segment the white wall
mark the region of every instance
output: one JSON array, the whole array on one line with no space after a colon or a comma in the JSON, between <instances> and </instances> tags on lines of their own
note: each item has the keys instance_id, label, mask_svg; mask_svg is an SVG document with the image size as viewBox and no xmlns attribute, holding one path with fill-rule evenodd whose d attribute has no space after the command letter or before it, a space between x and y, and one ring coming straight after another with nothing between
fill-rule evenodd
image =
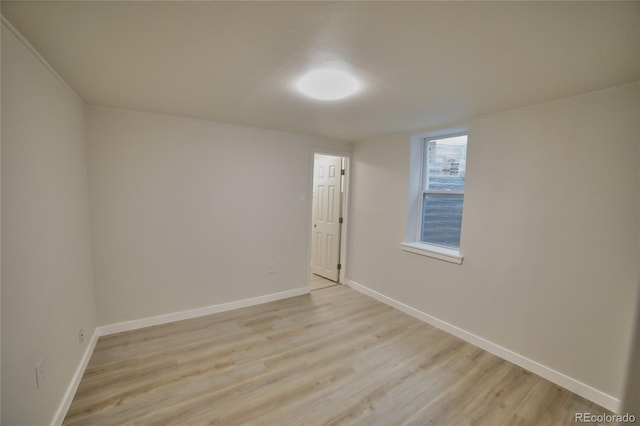
<instances>
[{"instance_id":1,"label":"white wall","mask_svg":"<svg viewBox=\"0 0 640 426\"><path fill-rule=\"evenodd\" d=\"M94 107L87 110L93 238L99 323L108 324L223 303L307 286L308 241L310 232L311 147L350 151L350 144L301 135L176 117ZM276 274L267 274L268 262L276 262Z\"/></svg>"},{"instance_id":2,"label":"white wall","mask_svg":"<svg viewBox=\"0 0 640 426\"><path fill-rule=\"evenodd\" d=\"M45 425L52 420L96 326L96 310L93 290L84 126L84 107L12 32L2 23L2 189L2 425ZM40 390L36 390L34 365L41 359L46 363L45 381ZM86 340L80 345L78 334L80 328L84 328Z\"/></svg>"},{"instance_id":3,"label":"white wall","mask_svg":"<svg viewBox=\"0 0 640 426\"><path fill-rule=\"evenodd\" d=\"M640 418L640 291L638 291L636 306L636 312L635 327L632 334L632 338L633 344L631 349L626 380L626 389L624 397L624 401L623 412L627 412L636 416L636 418Z\"/></svg>"},{"instance_id":4,"label":"white wall","mask_svg":"<svg viewBox=\"0 0 640 426\"><path fill-rule=\"evenodd\" d=\"M633 414L640 420L640 274L639 272L638 283L638 287L636 301L636 311L635 326L632 335L633 344L629 356L628 371L626 381L626 389L624 403L624 410ZM640 140L640 111L638 111L637 128L639 142ZM640 91L637 98L640 104ZM640 186L640 172L638 176ZM637 263L640 265L640 256ZM639 151L639 164L640 162L640 149ZM640 214L637 219L640 221Z\"/></svg>"},{"instance_id":5,"label":"white wall","mask_svg":"<svg viewBox=\"0 0 640 426\"><path fill-rule=\"evenodd\" d=\"M407 216L410 137L408 133L380 137L355 144L353 154L351 216L347 276L354 281L529 358L617 398L621 398L632 323L639 258L639 150L637 123L639 87L635 84L479 118L467 123L469 134L467 179L461 247L466 259L461 266L401 251L398 244L404 239Z\"/></svg>"}]
</instances>

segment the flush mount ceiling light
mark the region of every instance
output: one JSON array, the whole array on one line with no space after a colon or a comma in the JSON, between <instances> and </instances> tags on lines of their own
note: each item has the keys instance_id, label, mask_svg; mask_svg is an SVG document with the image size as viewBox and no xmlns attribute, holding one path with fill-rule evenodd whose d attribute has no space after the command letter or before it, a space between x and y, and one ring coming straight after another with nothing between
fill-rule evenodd
<instances>
[{"instance_id":1,"label":"flush mount ceiling light","mask_svg":"<svg viewBox=\"0 0 640 426\"><path fill-rule=\"evenodd\" d=\"M296 82L296 89L305 95L318 100L327 101L339 100L350 96L354 94L361 88L361 84L356 78L345 72L332 69L321 69L308 72Z\"/></svg>"}]
</instances>

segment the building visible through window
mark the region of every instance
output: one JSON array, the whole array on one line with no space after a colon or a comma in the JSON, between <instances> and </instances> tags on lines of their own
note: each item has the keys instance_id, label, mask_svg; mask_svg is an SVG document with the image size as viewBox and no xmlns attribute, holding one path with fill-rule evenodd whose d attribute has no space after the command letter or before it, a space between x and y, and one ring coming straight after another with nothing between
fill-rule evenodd
<instances>
[{"instance_id":1,"label":"building visible through window","mask_svg":"<svg viewBox=\"0 0 640 426\"><path fill-rule=\"evenodd\" d=\"M420 242L458 250L460 248L460 241L466 169L467 134L447 137L433 138L425 138L423 147L422 188L422 200L420 234Z\"/></svg>"}]
</instances>

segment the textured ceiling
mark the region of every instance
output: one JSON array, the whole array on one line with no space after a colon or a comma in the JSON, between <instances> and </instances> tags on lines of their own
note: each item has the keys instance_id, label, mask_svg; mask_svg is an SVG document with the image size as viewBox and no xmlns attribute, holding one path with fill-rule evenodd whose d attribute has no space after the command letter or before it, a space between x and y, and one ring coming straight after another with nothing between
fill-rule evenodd
<instances>
[{"instance_id":1,"label":"textured ceiling","mask_svg":"<svg viewBox=\"0 0 640 426\"><path fill-rule=\"evenodd\" d=\"M86 103L163 113L354 140L385 133L444 124L469 117L573 95L638 80L640 72L640 4L636 2L208 2L154 1L21 2L2 1L2 14L18 29ZM356 97L336 102L319 102L304 98L292 89L292 80L312 67L331 65L350 70L364 80L365 89Z\"/></svg>"}]
</instances>

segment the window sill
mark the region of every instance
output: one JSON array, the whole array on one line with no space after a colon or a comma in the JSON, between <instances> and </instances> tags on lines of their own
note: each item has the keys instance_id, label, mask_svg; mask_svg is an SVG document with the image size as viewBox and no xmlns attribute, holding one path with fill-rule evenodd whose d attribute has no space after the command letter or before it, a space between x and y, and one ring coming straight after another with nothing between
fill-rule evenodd
<instances>
[{"instance_id":1,"label":"window sill","mask_svg":"<svg viewBox=\"0 0 640 426\"><path fill-rule=\"evenodd\" d=\"M460 265L463 261L464 256L459 251L422 243L410 242L404 242L400 244L402 250L408 252L429 257L448 262Z\"/></svg>"}]
</instances>

